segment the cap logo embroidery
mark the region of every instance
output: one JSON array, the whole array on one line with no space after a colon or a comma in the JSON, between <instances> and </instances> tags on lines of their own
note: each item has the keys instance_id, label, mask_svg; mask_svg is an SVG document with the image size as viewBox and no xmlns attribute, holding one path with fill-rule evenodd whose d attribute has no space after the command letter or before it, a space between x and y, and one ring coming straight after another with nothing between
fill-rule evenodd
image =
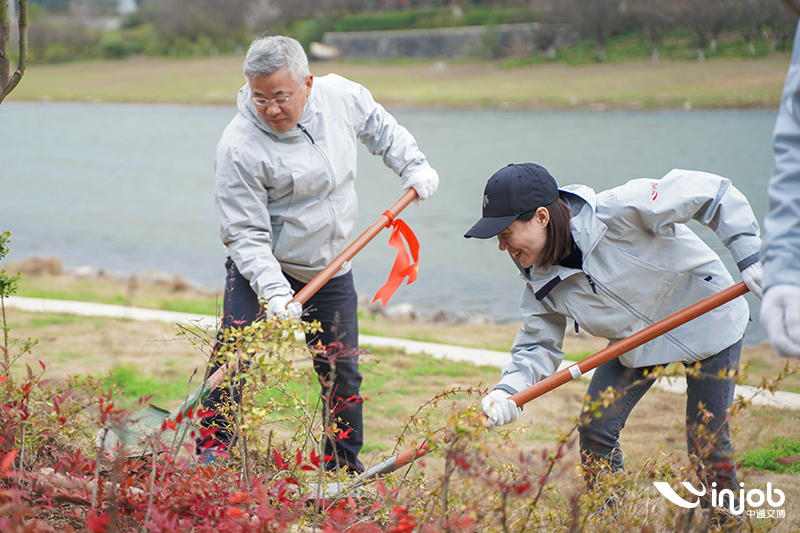
<instances>
[{"instance_id":1,"label":"cap logo embroidery","mask_svg":"<svg viewBox=\"0 0 800 533\"><path fill-rule=\"evenodd\" d=\"M482 205L484 209L488 204L489 202L489 198L488 195L485 194L483 198L483 202Z\"/></svg>"}]
</instances>

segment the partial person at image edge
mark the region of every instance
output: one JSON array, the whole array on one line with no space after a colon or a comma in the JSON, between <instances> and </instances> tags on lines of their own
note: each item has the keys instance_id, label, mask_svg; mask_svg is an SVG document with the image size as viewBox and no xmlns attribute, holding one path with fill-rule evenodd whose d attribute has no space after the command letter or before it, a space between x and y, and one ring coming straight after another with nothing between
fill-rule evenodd
<instances>
[{"instance_id":1,"label":"partial person at image edge","mask_svg":"<svg viewBox=\"0 0 800 533\"><path fill-rule=\"evenodd\" d=\"M776 352L785 356L800 358L800 117L800 23L795 38L791 63L785 83L773 137L775 156L774 168L768 187L770 209L764 220L764 239L762 251L762 260L764 267L764 295L759 318L769 340Z\"/></svg>"}]
</instances>

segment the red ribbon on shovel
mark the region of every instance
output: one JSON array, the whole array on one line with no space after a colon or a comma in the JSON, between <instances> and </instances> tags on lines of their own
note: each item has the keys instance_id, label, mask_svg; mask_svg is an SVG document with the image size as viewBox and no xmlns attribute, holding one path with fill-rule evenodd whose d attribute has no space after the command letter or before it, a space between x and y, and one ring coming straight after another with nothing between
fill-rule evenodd
<instances>
[{"instance_id":1,"label":"red ribbon on shovel","mask_svg":"<svg viewBox=\"0 0 800 533\"><path fill-rule=\"evenodd\" d=\"M387 210L382 214L390 220L386 227L393 227L389 239L389 245L398 250L396 258L386 283L377 291L373 301L381 300L384 307L406 277L408 277L407 285L413 282L417 279L419 259L419 242L410 227L402 219L395 219L391 211ZM411 253L411 259L406 249L406 242Z\"/></svg>"}]
</instances>

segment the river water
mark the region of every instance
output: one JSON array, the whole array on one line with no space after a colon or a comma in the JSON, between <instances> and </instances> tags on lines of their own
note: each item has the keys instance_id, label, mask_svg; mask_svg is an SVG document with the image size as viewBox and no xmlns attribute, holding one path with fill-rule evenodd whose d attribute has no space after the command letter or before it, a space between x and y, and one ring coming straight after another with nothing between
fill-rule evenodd
<instances>
[{"instance_id":1,"label":"river water","mask_svg":"<svg viewBox=\"0 0 800 533\"><path fill-rule=\"evenodd\" d=\"M111 271L159 270L182 275L210 288L222 286L224 255L214 209L214 148L223 129L236 112L234 107L72 103L6 102L0 108L0 230L12 231L10 260L17 261L32 255L60 257L66 266L93 265ZM771 134L775 118L774 111L554 112L471 110L394 110L395 115L415 136L442 180L438 193L420 206L410 205L402 214L422 242L418 281L400 288L390 303L414 302L423 313L437 310L478 312L498 321L519 321L517 305L522 285L508 256L497 250L496 241L467 240L461 236L479 217L483 186L492 173L509 162L540 162L561 184L582 183L601 191L637 177L660 177L675 167L702 170L726 176L747 195L760 222L767 211L766 185L772 168ZM398 178L364 148L359 155L359 232L367 227L402 194ZM387 245L388 232L382 233L353 260L358 292L372 296L386 279L396 252ZM731 272L736 272L732 259L710 230L692 226L723 258ZM755 321L747 336L752 343L764 338ZM747 295L755 317L759 308L756 299Z\"/></svg>"}]
</instances>

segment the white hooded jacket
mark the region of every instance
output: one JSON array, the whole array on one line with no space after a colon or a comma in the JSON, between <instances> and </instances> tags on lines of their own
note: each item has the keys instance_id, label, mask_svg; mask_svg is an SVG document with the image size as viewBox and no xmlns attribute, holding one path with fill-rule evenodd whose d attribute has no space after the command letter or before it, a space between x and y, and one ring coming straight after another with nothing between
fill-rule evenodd
<instances>
[{"instance_id":1,"label":"white hooded jacket","mask_svg":"<svg viewBox=\"0 0 800 533\"><path fill-rule=\"evenodd\" d=\"M412 135L375 101L365 87L333 74L315 79L305 108L298 125L286 132L277 132L260 119L252 103L249 84L241 88L238 97L239 112L226 128L217 146L216 161L216 204L222 241L240 272L248 279L255 293L263 300L293 293L282 271L303 282L308 282L342 252L353 238L358 209L354 183L356 175L357 141L362 143L405 181L416 173L431 168ZM336 275L342 275L351 269L348 262Z\"/></svg>"},{"instance_id":2,"label":"white hooded jacket","mask_svg":"<svg viewBox=\"0 0 800 533\"><path fill-rule=\"evenodd\" d=\"M720 259L685 223L693 219L712 229L732 254L740 271L758 260L761 243L757 221L745 197L725 178L704 172L673 170L661 179L638 179L600 193L582 185L562 187L560 196L572 210L571 235L582 252L582 270L558 265L525 269L517 262L525 284L520 304L523 323L512 348L512 362L504 366L498 388L514 394L554 373L564 357L562 347L568 316L590 334L616 342L733 284L733 280ZM681 361L690 363L710 357L741 339L749 318L749 308L744 298L740 297L621 356L620 360L626 367L643 367Z\"/></svg>"}]
</instances>

